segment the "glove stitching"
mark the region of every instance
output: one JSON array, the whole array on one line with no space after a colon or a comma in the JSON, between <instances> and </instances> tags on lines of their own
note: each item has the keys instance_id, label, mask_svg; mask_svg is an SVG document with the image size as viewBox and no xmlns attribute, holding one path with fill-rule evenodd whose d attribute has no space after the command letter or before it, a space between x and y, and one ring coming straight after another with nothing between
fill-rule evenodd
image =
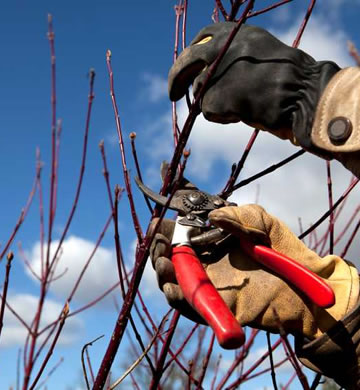
<instances>
[{"instance_id":1,"label":"glove stitching","mask_svg":"<svg viewBox=\"0 0 360 390\"><path fill-rule=\"evenodd\" d=\"M326 113L327 109L328 111L329 100L332 98L334 90L342 80L345 76L345 72L341 72L341 73L337 79L332 85L329 90L330 91L325 91L325 94L324 99L320 99L320 106L322 106L321 112L320 127L319 135L321 140L326 144L328 144L328 139L325 135L325 132L323 131Z\"/></svg>"}]
</instances>

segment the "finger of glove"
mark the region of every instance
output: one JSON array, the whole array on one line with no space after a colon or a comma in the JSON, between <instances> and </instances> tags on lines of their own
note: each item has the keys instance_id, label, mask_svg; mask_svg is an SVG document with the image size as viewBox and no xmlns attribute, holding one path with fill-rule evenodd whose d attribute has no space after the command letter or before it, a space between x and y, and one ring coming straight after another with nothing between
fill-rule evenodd
<instances>
[{"instance_id":1,"label":"finger of glove","mask_svg":"<svg viewBox=\"0 0 360 390\"><path fill-rule=\"evenodd\" d=\"M165 257L170 258L171 256L171 250L172 252L171 244L168 238L162 234L161 233L157 233L154 238L152 243L150 247L150 256L154 270L156 267L156 263L159 257Z\"/></svg>"},{"instance_id":2,"label":"finger of glove","mask_svg":"<svg viewBox=\"0 0 360 390\"><path fill-rule=\"evenodd\" d=\"M163 287L163 291L168 302L170 306L179 311L182 315L195 322L206 325L206 323L203 319L191 306L185 299L180 287L176 284L172 283L165 283Z\"/></svg>"},{"instance_id":3,"label":"finger of glove","mask_svg":"<svg viewBox=\"0 0 360 390\"><path fill-rule=\"evenodd\" d=\"M167 283L177 284L174 267L170 259L166 257L158 257L156 260L155 265L155 269L157 277L159 288L164 291L164 285Z\"/></svg>"},{"instance_id":4,"label":"finger of glove","mask_svg":"<svg viewBox=\"0 0 360 390\"><path fill-rule=\"evenodd\" d=\"M163 234L165 236L170 240L171 240L174 230L175 225L175 221L168 219L163 219L160 223L158 227L157 226L158 224L159 218L154 218L151 223L150 225L148 234L152 234L155 228L157 227L157 233Z\"/></svg>"},{"instance_id":5,"label":"finger of glove","mask_svg":"<svg viewBox=\"0 0 360 390\"><path fill-rule=\"evenodd\" d=\"M156 228L156 233L150 247L150 257L152 261L153 267L155 268L156 259L160 256L170 257L171 249L171 241L175 225L174 221L167 219L162 220L160 224L158 224L159 218L155 218L151 223L149 228L148 235L152 235Z\"/></svg>"},{"instance_id":6,"label":"finger of glove","mask_svg":"<svg viewBox=\"0 0 360 390\"><path fill-rule=\"evenodd\" d=\"M209 219L213 224L226 230L242 239L246 238L250 238L254 240L256 244L263 244L268 245L275 250L288 256L300 262L304 265L316 272L324 266L319 263L320 257L304 245L291 231L284 223L277 218L269 214L260 206L253 204L239 207L226 207L212 211L209 215Z\"/></svg>"}]
</instances>

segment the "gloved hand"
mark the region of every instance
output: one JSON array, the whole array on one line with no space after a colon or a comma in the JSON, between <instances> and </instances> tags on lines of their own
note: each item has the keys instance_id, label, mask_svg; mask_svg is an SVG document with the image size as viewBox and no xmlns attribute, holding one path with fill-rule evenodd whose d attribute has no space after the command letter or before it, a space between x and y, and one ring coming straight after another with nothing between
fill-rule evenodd
<instances>
[{"instance_id":1,"label":"gloved hand","mask_svg":"<svg viewBox=\"0 0 360 390\"><path fill-rule=\"evenodd\" d=\"M318 101L328 82L340 69L335 63L328 61L317 62L312 57L301 50L287 46L265 30L255 26L243 25L235 37L210 82L201 102L201 109L206 119L215 122L226 123L242 121L252 126L267 130L282 138L286 138L313 152L325 154L316 148L311 141L311 130ZM221 22L203 28L190 44L181 54L169 72L169 95L171 100L178 100L185 94L188 87L193 83L193 92L195 97L206 78L208 69L220 52L234 27L235 22Z\"/></svg>"},{"instance_id":2,"label":"gloved hand","mask_svg":"<svg viewBox=\"0 0 360 390\"><path fill-rule=\"evenodd\" d=\"M240 207L225 207L211 212L209 216L210 222L232 234L232 238L221 244L207 247L204 251L198 251L198 255L210 279L241 324L278 333L278 324L273 312L273 307L278 314L285 330L291 334L303 335L309 339L314 339L330 328L356 304L359 292L359 283L356 268L333 254L322 259L305 246L281 221L267 213L264 209L256 205L249 205ZM309 302L307 298L283 280L249 257L242 251L239 241L244 239L267 245L276 250L296 260L326 280L333 289L336 297L336 304L328 309L322 309ZM163 221L151 247L150 256L158 277L159 285L171 306L180 310L183 315L195 321L203 323L203 321L184 299L181 289L177 284L172 264L170 259L171 249L170 245L174 222L169 220Z\"/></svg>"}]
</instances>

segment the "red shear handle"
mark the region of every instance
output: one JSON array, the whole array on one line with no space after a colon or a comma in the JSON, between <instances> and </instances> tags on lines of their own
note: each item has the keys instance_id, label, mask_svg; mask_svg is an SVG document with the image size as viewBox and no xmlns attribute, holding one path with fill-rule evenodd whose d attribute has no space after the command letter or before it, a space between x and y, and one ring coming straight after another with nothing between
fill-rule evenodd
<instances>
[{"instance_id":1,"label":"red shear handle","mask_svg":"<svg viewBox=\"0 0 360 390\"><path fill-rule=\"evenodd\" d=\"M240 325L214 286L209 279L204 269L192 248L185 246L173 247L172 260L175 270L176 277L179 285L186 299L190 304L206 321L213 330L220 345L225 349L235 349L243 345L245 338L244 333Z\"/></svg>"},{"instance_id":2,"label":"red shear handle","mask_svg":"<svg viewBox=\"0 0 360 390\"><path fill-rule=\"evenodd\" d=\"M242 245L245 251L256 260L282 277L291 283L304 293L311 301L320 307L326 308L335 304L335 296L333 291L329 285L319 276L294 260L268 247L260 245L256 245L246 242L242 242Z\"/></svg>"}]
</instances>

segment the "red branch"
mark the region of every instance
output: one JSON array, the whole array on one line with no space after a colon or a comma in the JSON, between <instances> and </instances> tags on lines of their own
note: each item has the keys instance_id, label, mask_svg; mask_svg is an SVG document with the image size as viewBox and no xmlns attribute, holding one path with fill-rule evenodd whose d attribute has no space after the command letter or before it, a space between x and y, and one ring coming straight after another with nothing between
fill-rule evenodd
<instances>
[{"instance_id":1,"label":"red branch","mask_svg":"<svg viewBox=\"0 0 360 390\"><path fill-rule=\"evenodd\" d=\"M14 257L13 252L9 252L7 256L7 260L5 278L3 288L1 304L0 311L0 337L2 331L3 325L3 321L5 309L5 306L7 295L9 280L10 273L11 267L11 263Z\"/></svg>"}]
</instances>

